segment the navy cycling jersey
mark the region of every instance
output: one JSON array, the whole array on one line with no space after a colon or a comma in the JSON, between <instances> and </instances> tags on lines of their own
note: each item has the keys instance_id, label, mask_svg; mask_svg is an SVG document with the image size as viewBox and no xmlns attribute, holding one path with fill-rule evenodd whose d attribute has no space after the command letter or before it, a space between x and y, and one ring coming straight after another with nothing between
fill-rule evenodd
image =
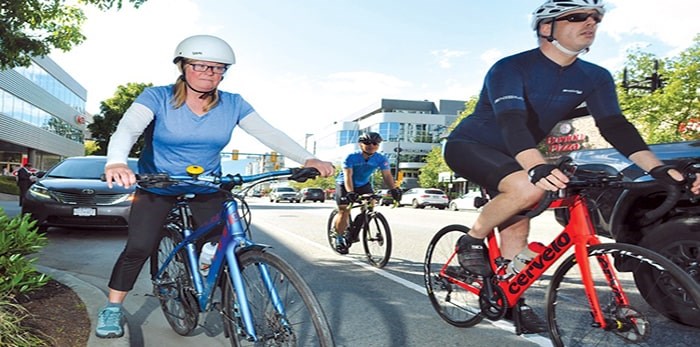
<instances>
[{"instance_id":1,"label":"navy cycling jersey","mask_svg":"<svg viewBox=\"0 0 700 347\"><path fill-rule=\"evenodd\" d=\"M353 172L352 176L352 180L354 187L359 187L370 183L372 174L378 169L381 171L389 170L390 168L388 161L385 156L379 153L375 153L366 160L360 151L349 155L348 156L343 163L342 169L352 168ZM344 171L341 171L336 179L336 183L340 184L344 184Z\"/></svg>"},{"instance_id":2,"label":"navy cycling jersey","mask_svg":"<svg viewBox=\"0 0 700 347\"><path fill-rule=\"evenodd\" d=\"M592 116L598 121L607 117L623 117L618 102L613 78L607 70L594 64L578 59L570 65L563 67L547 58L538 48L507 57L497 62L488 72L474 112L463 119L450 135L448 141L467 141L485 144L511 154L509 148L515 147L521 150L534 147L543 140L558 122L567 119L572 111L584 102ZM532 138L510 139L503 135L509 121L523 122ZM519 145L509 146L509 141L519 141ZM526 118L512 116L525 113ZM509 116L513 119L502 119Z\"/></svg>"}]
</instances>

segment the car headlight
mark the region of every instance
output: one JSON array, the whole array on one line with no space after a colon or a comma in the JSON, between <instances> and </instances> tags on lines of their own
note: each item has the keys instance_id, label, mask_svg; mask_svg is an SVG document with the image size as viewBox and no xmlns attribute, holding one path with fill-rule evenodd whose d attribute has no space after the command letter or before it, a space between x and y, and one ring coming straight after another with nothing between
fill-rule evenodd
<instances>
[{"instance_id":1,"label":"car headlight","mask_svg":"<svg viewBox=\"0 0 700 347\"><path fill-rule=\"evenodd\" d=\"M35 184L30 187L29 192L32 197L39 199L50 200L54 200L49 189L40 185Z\"/></svg>"},{"instance_id":2,"label":"car headlight","mask_svg":"<svg viewBox=\"0 0 700 347\"><path fill-rule=\"evenodd\" d=\"M132 202L134 198L135 193L132 193L128 194L124 194L114 201L113 204L116 204L121 203L127 201Z\"/></svg>"}]
</instances>

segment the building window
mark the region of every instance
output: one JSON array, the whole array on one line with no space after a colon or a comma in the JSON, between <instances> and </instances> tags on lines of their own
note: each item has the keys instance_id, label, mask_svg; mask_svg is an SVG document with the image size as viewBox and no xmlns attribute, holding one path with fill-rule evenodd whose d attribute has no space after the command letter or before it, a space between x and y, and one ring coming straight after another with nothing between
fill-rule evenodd
<instances>
[{"instance_id":1,"label":"building window","mask_svg":"<svg viewBox=\"0 0 700 347\"><path fill-rule=\"evenodd\" d=\"M13 69L35 84L51 94L80 113L85 113L85 100L82 99L50 74L39 65L32 61L31 65L28 67L17 67Z\"/></svg>"}]
</instances>

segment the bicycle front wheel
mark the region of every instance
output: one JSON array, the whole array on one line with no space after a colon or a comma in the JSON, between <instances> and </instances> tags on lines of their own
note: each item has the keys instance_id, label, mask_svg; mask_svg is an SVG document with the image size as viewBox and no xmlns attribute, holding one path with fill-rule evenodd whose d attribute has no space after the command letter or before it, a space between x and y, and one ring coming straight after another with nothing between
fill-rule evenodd
<instances>
[{"instance_id":1,"label":"bicycle front wheel","mask_svg":"<svg viewBox=\"0 0 700 347\"><path fill-rule=\"evenodd\" d=\"M392 239L389 225L385 217L381 213L375 212L368 215L367 225L362 230L363 235L362 240L365 253L370 264L378 268L384 267L390 259L392 248Z\"/></svg>"},{"instance_id":2,"label":"bicycle front wheel","mask_svg":"<svg viewBox=\"0 0 700 347\"><path fill-rule=\"evenodd\" d=\"M466 276L459 263L455 253L458 239L469 231L467 227L460 225L449 225L438 231L429 244L424 261L424 281L429 299L433 307L441 318L453 326L462 327L470 327L476 325L483 319L479 301L479 292L482 284L477 279Z\"/></svg>"},{"instance_id":3,"label":"bicycle front wheel","mask_svg":"<svg viewBox=\"0 0 700 347\"><path fill-rule=\"evenodd\" d=\"M154 295L159 299L162 310L166 319L174 331L183 336L189 335L197 325L199 317L199 306L194 291L189 268L186 264L187 260L187 255L184 249L180 249L159 277L153 279L154 289ZM182 239L178 231L167 230L160 243L156 252L151 258L152 274L163 266L167 258ZM169 227L178 228L176 226Z\"/></svg>"},{"instance_id":4,"label":"bicycle front wheel","mask_svg":"<svg viewBox=\"0 0 700 347\"><path fill-rule=\"evenodd\" d=\"M582 274L574 254L567 258L557 269L552 279L545 299L551 340L557 346L618 346L625 343L642 346L685 345L695 345L700 339L700 330L679 324L666 317L682 311L697 311L700 300L700 288L683 270L656 252L633 245L614 243L588 247L588 256L595 293L588 293L582 283ZM634 273L647 273L654 272L655 284L661 287L674 289L648 293L640 292L635 284ZM588 299L590 295L597 298L604 318L605 327L594 320ZM663 306L665 312L656 311L649 303L658 300L668 303Z\"/></svg>"},{"instance_id":5,"label":"bicycle front wheel","mask_svg":"<svg viewBox=\"0 0 700 347\"><path fill-rule=\"evenodd\" d=\"M230 277L223 278L223 317L224 325L232 346L334 346L331 330L321 306L304 280L289 264L274 254L261 250L248 250L239 256L239 264L244 283L247 300L252 312L256 335L253 342L246 334L238 309L238 301ZM279 297L283 312L278 311L271 299L270 289L274 290ZM265 267L269 273L269 278L272 288L267 287L260 268Z\"/></svg>"},{"instance_id":6,"label":"bicycle front wheel","mask_svg":"<svg viewBox=\"0 0 700 347\"><path fill-rule=\"evenodd\" d=\"M336 247L336 242L337 232L335 231L334 224L334 220L337 214L338 214L338 210L336 207L331 213L328 219L327 226L327 240L330 246L333 251L340 254L340 253Z\"/></svg>"}]
</instances>

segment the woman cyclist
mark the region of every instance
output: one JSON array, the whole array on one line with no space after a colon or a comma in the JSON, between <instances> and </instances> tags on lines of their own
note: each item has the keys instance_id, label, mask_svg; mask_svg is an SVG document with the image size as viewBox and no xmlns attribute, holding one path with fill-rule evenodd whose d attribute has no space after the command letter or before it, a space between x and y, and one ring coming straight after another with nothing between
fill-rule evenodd
<instances>
[{"instance_id":1,"label":"woman cyclist","mask_svg":"<svg viewBox=\"0 0 700 347\"><path fill-rule=\"evenodd\" d=\"M577 58L581 54L587 52L593 43L598 26L605 12L602 0L548 0L533 12L532 29L536 32L539 47L501 59L488 71L475 111L460 123L449 136L444 152L445 160L454 172L484 187L491 197L467 234L460 239L458 258L463 268L473 274L487 276L492 273L486 259L484 239L492 229L498 227L501 232L502 256L510 260L528 245L529 220L520 213L538 202L546 190L553 191L566 187L569 178L553 165L547 163L536 147L559 121L563 120L584 101L602 136L619 151L657 179L673 182L682 181L683 177L678 171L663 169L663 164L649 149L633 125L622 115L616 95L615 85L611 74L603 68ZM519 310L524 331L534 333L546 331L544 322L528 307L524 305ZM693 186L694 194L700 193L700 178Z\"/></svg>"},{"instance_id":2,"label":"woman cyclist","mask_svg":"<svg viewBox=\"0 0 700 347\"><path fill-rule=\"evenodd\" d=\"M234 52L226 42L216 36L196 35L185 39L176 48L173 61L181 73L174 85L146 88L125 113L109 143L105 176L110 188L113 183L127 187L136 184L135 176L126 163L130 149L140 135L144 133L145 145L139 160L140 173L166 173L172 175L185 175L185 167L194 164L203 166L205 174L221 174L220 153L230 140L232 131L238 126L270 148L305 166L317 168L323 177L334 174L334 165L316 158L284 133L268 124L240 95L217 90L229 66L235 63ZM114 266L109 283L108 303L99 313L95 334L102 338L120 337L124 334L122 302L133 286L145 262L158 245L164 220L179 194L197 193L191 204L195 223L204 221L219 212L226 195L215 189L186 185L158 189L136 190L131 210L127 243Z\"/></svg>"}]
</instances>

